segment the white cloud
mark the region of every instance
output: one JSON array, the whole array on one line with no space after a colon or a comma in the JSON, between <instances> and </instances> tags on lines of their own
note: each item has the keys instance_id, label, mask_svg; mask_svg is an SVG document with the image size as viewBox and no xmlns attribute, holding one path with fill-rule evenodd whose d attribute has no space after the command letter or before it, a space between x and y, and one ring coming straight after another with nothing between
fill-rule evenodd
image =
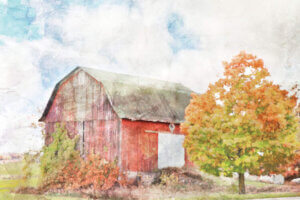
<instances>
[{"instance_id":1,"label":"white cloud","mask_svg":"<svg viewBox=\"0 0 300 200\"><path fill-rule=\"evenodd\" d=\"M300 38L299 34L300 30L299 21L300 15L298 11L300 7L300 1L291 1L287 5L285 1L203 1L198 1L196 5L194 1L185 1L176 7L177 11L183 15L187 27L195 34L199 36L202 43L203 48L201 52L209 53L209 59L213 61L229 60L232 56L237 54L241 50L245 50L256 55L264 60L271 73L274 80L281 83L298 79L300 72L300 60L299 62L300 50L299 43ZM215 67L217 63L213 63Z\"/></svg>"},{"instance_id":2,"label":"white cloud","mask_svg":"<svg viewBox=\"0 0 300 200\"><path fill-rule=\"evenodd\" d=\"M38 58L33 50L27 42L17 42L9 38L0 38L5 40L5 45L0 46L0 58L1 62L0 67L0 118L1 122L0 133L0 153L9 152L22 152L25 150L32 149L34 150L41 147L42 142L41 135L34 130L30 128L31 123L37 120L37 108L43 99L44 94L41 83L41 76L38 68L36 64Z\"/></svg>"}]
</instances>

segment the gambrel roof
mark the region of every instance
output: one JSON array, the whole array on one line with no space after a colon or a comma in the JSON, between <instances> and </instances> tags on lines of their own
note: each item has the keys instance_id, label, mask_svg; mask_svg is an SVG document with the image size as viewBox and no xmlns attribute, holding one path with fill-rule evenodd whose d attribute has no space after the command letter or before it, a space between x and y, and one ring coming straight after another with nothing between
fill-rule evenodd
<instances>
[{"instance_id":1,"label":"gambrel roof","mask_svg":"<svg viewBox=\"0 0 300 200\"><path fill-rule=\"evenodd\" d=\"M188 88L179 83L176 83L165 81L148 78L110 72L90 68L80 67L75 68L75 69L59 82L56 85L40 120L43 121L47 115L50 109L59 88L70 76L82 70L99 82L103 84L106 93L113 108L119 117L134 120L138 120L158 122L181 123L184 119L184 114L186 106L189 104L192 91Z\"/></svg>"}]
</instances>

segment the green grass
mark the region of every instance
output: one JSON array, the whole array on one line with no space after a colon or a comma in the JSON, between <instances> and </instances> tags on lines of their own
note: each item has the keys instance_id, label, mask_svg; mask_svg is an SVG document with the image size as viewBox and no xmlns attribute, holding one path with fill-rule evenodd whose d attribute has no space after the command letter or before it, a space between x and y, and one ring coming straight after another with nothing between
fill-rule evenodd
<instances>
[{"instance_id":1,"label":"green grass","mask_svg":"<svg viewBox=\"0 0 300 200\"><path fill-rule=\"evenodd\" d=\"M0 164L0 192L4 190L11 189L13 189L21 186L25 186L25 184L30 187L34 187L38 186L39 177L40 175L40 171L38 165L38 164L33 165L32 170L32 177L26 184L22 178L23 175L22 170L24 164L21 160L20 162L12 162L8 163ZM1 179L1 175L6 177L4 178ZM11 178L8 177L11 176Z\"/></svg>"},{"instance_id":2,"label":"green grass","mask_svg":"<svg viewBox=\"0 0 300 200\"><path fill-rule=\"evenodd\" d=\"M75 197L58 195L39 195L21 194L17 194L11 193L11 191L21 186L37 187L39 182L40 171L38 165L38 164L33 165L32 169L33 167L32 173L33 177L27 182L25 182L22 178L23 175L22 170L24 164L21 160L20 162L15 162L0 164L0 177L4 175L6 179L2 179L0 178L0 199L11 200L83 200L84 198ZM11 176L11 180L6 178L10 176ZM20 176L16 178L16 176Z\"/></svg>"},{"instance_id":3,"label":"green grass","mask_svg":"<svg viewBox=\"0 0 300 200\"><path fill-rule=\"evenodd\" d=\"M15 179L9 180L11 179L7 180L3 180L3 179L1 180L0 178L0 191L3 190L9 189L13 189L21 186L24 184L24 181L20 179L14 180Z\"/></svg>"},{"instance_id":4,"label":"green grass","mask_svg":"<svg viewBox=\"0 0 300 200\"><path fill-rule=\"evenodd\" d=\"M250 199L267 198L271 198L290 197L300 197L300 193L261 193L259 194L247 194L243 195L235 194L214 194L196 197L188 198L182 198L180 199L193 200L239 200Z\"/></svg>"},{"instance_id":5,"label":"green grass","mask_svg":"<svg viewBox=\"0 0 300 200\"><path fill-rule=\"evenodd\" d=\"M0 165L0 175L22 175L22 170L23 164L20 160L20 162L15 162L5 163Z\"/></svg>"},{"instance_id":6,"label":"green grass","mask_svg":"<svg viewBox=\"0 0 300 200\"><path fill-rule=\"evenodd\" d=\"M207 181L211 181L215 183L216 185L221 186L225 186L232 187L232 185L235 185L237 188L238 182L238 181L239 180L230 178L222 177L224 178L214 176L209 174L203 173L205 172L200 172L202 177ZM280 185L273 184L269 183L262 182L249 180L245 180L245 185L248 186L253 186L259 188L265 187L268 186L280 187Z\"/></svg>"},{"instance_id":7,"label":"green grass","mask_svg":"<svg viewBox=\"0 0 300 200\"><path fill-rule=\"evenodd\" d=\"M254 186L258 188L260 188L268 186L280 187L280 185L279 185L268 183L261 182L255 181L246 180L245 183L246 186Z\"/></svg>"},{"instance_id":8,"label":"green grass","mask_svg":"<svg viewBox=\"0 0 300 200\"><path fill-rule=\"evenodd\" d=\"M24 186L25 184L25 182L21 179L13 180L15 179L9 180L1 180L0 178L0 199L10 200L82 200L85 198L73 197L58 195L37 195L21 194L17 194L11 193L11 191L21 186ZM34 179L30 180L29 184L27 184L25 185L30 186L32 187L37 186L37 178L32 178Z\"/></svg>"},{"instance_id":9,"label":"green grass","mask_svg":"<svg viewBox=\"0 0 300 200\"><path fill-rule=\"evenodd\" d=\"M0 176L3 175L20 176L22 176L22 169L24 165L24 163L23 161L20 161L16 162L12 162L8 163L0 164ZM37 163L32 166L33 171L32 169L33 176L38 176L40 174L40 170L38 165Z\"/></svg>"},{"instance_id":10,"label":"green grass","mask_svg":"<svg viewBox=\"0 0 300 200\"><path fill-rule=\"evenodd\" d=\"M87 199L76 197L63 196L53 195L35 195L23 194L5 193L0 193L0 199L11 200L85 200Z\"/></svg>"}]
</instances>

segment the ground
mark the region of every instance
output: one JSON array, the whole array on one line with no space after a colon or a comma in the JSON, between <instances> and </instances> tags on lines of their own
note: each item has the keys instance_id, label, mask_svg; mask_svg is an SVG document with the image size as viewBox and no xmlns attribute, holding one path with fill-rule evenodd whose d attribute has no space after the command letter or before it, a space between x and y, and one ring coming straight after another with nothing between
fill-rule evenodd
<instances>
[{"instance_id":1,"label":"ground","mask_svg":"<svg viewBox=\"0 0 300 200\"><path fill-rule=\"evenodd\" d=\"M223 178L211 176L194 170L169 169L161 172L161 182L150 186L132 186L128 188L117 188L114 190L109 192L108 195L117 197L135 199L197 199L201 200L208 199L257 199L271 197L279 197L300 196L300 186L288 183L284 185L276 185L252 181L246 181L248 195L237 195L237 189L236 180L228 178ZM38 184L39 176L39 169L37 165L33 169L33 178L27 183L24 182L22 178L22 170L23 164L20 160L19 162L1 163L0 166L0 199L15 200L19 199L24 200L28 199L33 200L37 199L52 200L83 200L88 198L76 193L67 194L63 195L55 193L45 195L21 194L14 193L14 190L19 187L26 185L34 187Z\"/></svg>"}]
</instances>

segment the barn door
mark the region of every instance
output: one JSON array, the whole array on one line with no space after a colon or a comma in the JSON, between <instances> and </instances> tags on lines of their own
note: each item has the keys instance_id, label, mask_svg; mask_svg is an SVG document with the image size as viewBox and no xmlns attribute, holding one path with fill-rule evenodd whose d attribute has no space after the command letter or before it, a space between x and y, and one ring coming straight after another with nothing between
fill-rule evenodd
<instances>
[{"instance_id":1,"label":"barn door","mask_svg":"<svg viewBox=\"0 0 300 200\"><path fill-rule=\"evenodd\" d=\"M185 151L183 147L184 135L180 135L168 133L159 133L158 136L158 167L159 169L169 167L180 167L184 166L185 162Z\"/></svg>"},{"instance_id":2,"label":"barn door","mask_svg":"<svg viewBox=\"0 0 300 200\"><path fill-rule=\"evenodd\" d=\"M85 133L84 135L85 131L85 123L84 121L82 122L78 122L78 126L79 138L80 136L79 141L79 148L81 156L84 156L85 148Z\"/></svg>"}]
</instances>

